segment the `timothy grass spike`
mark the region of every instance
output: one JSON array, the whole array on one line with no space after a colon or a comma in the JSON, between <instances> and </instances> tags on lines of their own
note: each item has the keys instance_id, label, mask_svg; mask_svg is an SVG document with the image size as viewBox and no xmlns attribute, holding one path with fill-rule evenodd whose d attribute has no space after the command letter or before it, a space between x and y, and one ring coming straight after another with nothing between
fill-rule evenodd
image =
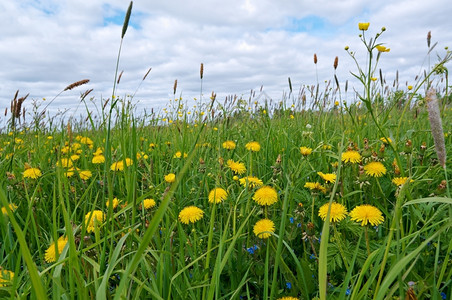
<instances>
[{"instance_id":1,"label":"timothy grass spike","mask_svg":"<svg viewBox=\"0 0 452 300\"><path fill-rule=\"evenodd\" d=\"M133 3L133 1L131 1L128 8L123 25L121 39L123 39L127 30L131 14Z\"/></svg>"}]
</instances>

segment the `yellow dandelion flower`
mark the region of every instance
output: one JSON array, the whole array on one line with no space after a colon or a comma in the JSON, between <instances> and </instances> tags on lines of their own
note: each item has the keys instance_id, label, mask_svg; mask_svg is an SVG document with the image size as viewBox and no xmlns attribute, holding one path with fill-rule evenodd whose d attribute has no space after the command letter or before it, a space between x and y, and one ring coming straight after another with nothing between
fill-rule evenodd
<instances>
[{"instance_id":1,"label":"yellow dandelion flower","mask_svg":"<svg viewBox=\"0 0 452 300\"><path fill-rule=\"evenodd\" d=\"M246 172L246 168L244 163L236 162L230 159L230 160L227 161L227 165L235 174L239 174L240 175Z\"/></svg>"},{"instance_id":2,"label":"yellow dandelion flower","mask_svg":"<svg viewBox=\"0 0 452 300\"><path fill-rule=\"evenodd\" d=\"M256 152L260 151L261 146L260 145L258 142L254 141L247 143L245 146L246 149L250 151Z\"/></svg>"},{"instance_id":3,"label":"yellow dandelion flower","mask_svg":"<svg viewBox=\"0 0 452 300\"><path fill-rule=\"evenodd\" d=\"M353 164L361 162L361 156L359 152L353 150L349 150L347 151L342 153L341 160L346 163L351 163Z\"/></svg>"},{"instance_id":4,"label":"yellow dandelion flower","mask_svg":"<svg viewBox=\"0 0 452 300\"><path fill-rule=\"evenodd\" d=\"M101 164L105 162L105 157L103 155L99 154L100 155L95 155L92 159L92 163L95 164Z\"/></svg>"},{"instance_id":5,"label":"yellow dandelion flower","mask_svg":"<svg viewBox=\"0 0 452 300\"><path fill-rule=\"evenodd\" d=\"M204 212L199 208L195 206L188 206L181 210L181 211L178 216L180 221L185 224L194 223L202 219Z\"/></svg>"},{"instance_id":6,"label":"yellow dandelion flower","mask_svg":"<svg viewBox=\"0 0 452 300\"><path fill-rule=\"evenodd\" d=\"M234 141L228 140L224 142L223 141L222 147L225 149L230 150L234 150L236 147L236 143Z\"/></svg>"},{"instance_id":7,"label":"yellow dandelion flower","mask_svg":"<svg viewBox=\"0 0 452 300\"><path fill-rule=\"evenodd\" d=\"M302 146L301 148L300 146L300 152L303 156L307 156L311 154L312 152L312 148Z\"/></svg>"},{"instance_id":8,"label":"yellow dandelion flower","mask_svg":"<svg viewBox=\"0 0 452 300\"><path fill-rule=\"evenodd\" d=\"M386 169L382 163L380 162L371 162L364 166L364 170L366 174L371 176L374 177L380 177L386 174Z\"/></svg>"},{"instance_id":9,"label":"yellow dandelion flower","mask_svg":"<svg viewBox=\"0 0 452 300\"><path fill-rule=\"evenodd\" d=\"M80 156L75 154L73 155L71 155L70 159L75 162L76 161L80 159Z\"/></svg>"},{"instance_id":10,"label":"yellow dandelion flower","mask_svg":"<svg viewBox=\"0 0 452 300\"><path fill-rule=\"evenodd\" d=\"M387 145L393 142L392 141L388 136L388 138L382 137L381 137L380 139L383 143Z\"/></svg>"},{"instance_id":11,"label":"yellow dandelion flower","mask_svg":"<svg viewBox=\"0 0 452 300\"><path fill-rule=\"evenodd\" d=\"M79 140L80 143L83 144L87 145L91 147L92 147L93 143L93 141L88 137L81 137Z\"/></svg>"},{"instance_id":12,"label":"yellow dandelion flower","mask_svg":"<svg viewBox=\"0 0 452 300\"><path fill-rule=\"evenodd\" d=\"M144 199L142 204L145 209L149 209L155 207L156 203L154 199Z\"/></svg>"},{"instance_id":13,"label":"yellow dandelion flower","mask_svg":"<svg viewBox=\"0 0 452 300\"><path fill-rule=\"evenodd\" d=\"M177 151L174 155L173 158L180 158L182 157L182 153L181 151ZM185 153L183 155L184 158L186 158L189 156L187 155L189 154Z\"/></svg>"},{"instance_id":14,"label":"yellow dandelion flower","mask_svg":"<svg viewBox=\"0 0 452 300\"><path fill-rule=\"evenodd\" d=\"M87 229L87 232L93 232L95 228L95 226L98 226L104 221L105 217L104 213L102 211L98 210L94 210L93 212L90 212L85 215L85 225Z\"/></svg>"},{"instance_id":15,"label":"yellow dandelion flower","mask_svg":"<svg viewBox=\"0 0 452 300\"><path fill-rule=\"evenodd\" d=\"M83 170L85 171L81 171L80 170L79 175L82 180L87 180L92 177L92 172L88 170Z\"/></svg>"},{"instance_id":16,"label":"yellow dandelion flower","mask_svg":"<svg viewBox=\"0 0 452 300\"><path fill-rule=\"evenodd\" d=\"M48 263L55 262L56 260L57 255L61 254L68 241L68 237L61 236L58 240L55 246L55 242L53 242L45 252L45 261Z\"/></svg>"},{"instance_id":17,"label":"yellow dandelion flower","mask_svg":"<svg viewBox=\"0 0 452 300\"><path fill-rule=\"evenodd\" d=\"M116 197L114 198L110 201L107 201L106 204L107 209L110 205L111 202L112 204L112 208L115 209L116 209L119 204L119 201Z\"/></svg>"},{"instance_id":18,"label":"yellow dandelion flower","mask_svg":"<svg viewBox=\"0 0 452 300\"><path fill-rule=\"evenodd\" d=\"M390 48L388 48L382 45L377 45L376 48L379 52L389 52L390 50Z\"/></svg>"},{"instance_id":19,"label":"yellow dandelion flower","mask_svg":"<svg viewBox=\"0 0 452 300\"><path fill-rule=\"evenodd\" d=\"M262 219L258 221L257 221L253 228L254 233L258 238L265 239L271 236L271 234L275 232L275 226L274 222L268 219Z\"/></svg>"},{"instance_id":20,"label":"yellow dandelion flower","mask_svg":"<svg viewBox=\"0 0 452 300\"><path fill-rule=\"evenodd\" d=\"M226 199L228 195L226 191L222 188L215 188L209 192L208 199L209 203L220 203Z\"/></svg>"},{"instance_id":21,"label":"yellow dandelion flower","mask_svg":"<svg viewBox=\"0 0 452 300\"><path fill-rule=\"evenodd\" d=\"M317 172L317 173L321 178L327 182L329 182L334 183L336 180L336 174L332 173L327 173L325 174L321 172Z\"/></svg>"},{"instance_id":22,"label":"yellow dandelion flower","mask_svg":"<svg viewBox=\"0 0 452 300\"><path fill-rule=\"evenodd\" d=\"M10 204L8 205L10 210L13 212L17 209L17 206L14 204ZM3 215L7 215L7 211L6 207L2 207L1 210Z\"/></svg>"},{"instance_id":23,"label":"yellow dandelion flower","mask_svg":"<svg viewBox=\"0 0 452 300\"><path fill-rule=\"evenodd\" d=\"M7 270L5 270L0 267L0 287L4 287L9 285L12 283L14 276L14 272Z\"/></svg>"},{"instance_id":24,"label":"yellow dandelion flower","mask_svg":"<svg viewBox=\"0 0 452 300\"><path fill-rule=\"evenodd\" d=\"M350 212L350 216L352 221L361 222L361 226L364 226L370 223L372 226L376 226L384 222L384 218L381 211L377 208L371 205L365 204L364 205L360 205L356 207Z\"/></svg>"},{"instance_id":25,"label":"yellow dandelion flower","mask_svg":"<svg viewBox=\"0 0 452 300\"><path fill-rule=\"evenodd\" d=\"M73 163L71 159L67 158L61 158L60 161L57 162L57 166L59 167L66 168L71 168L73 165Z\"/></svg>"},{"instance_id":26,"label":"yellow dandelion flower","mask_svg":"<svg viewBox=\"0 0 452 300\"><path fill-rule=\"evenodd\" d=\"M408 181L408 177L396 177L392 179L392 184L393 182L396 186L400 186L404 184ZM413 182L413 180L410 180L410 182Z\"/></svg>"},{"instance_id":27,"label":"yellow dandelion flower","mask_svg":"<svg viewBox=\"0 0 452 300\"><path fill-rule=\"evenodd\" d=\"M334 202L331 205L330 216L329 218L330 222L338 222L342 220L346 217L347 213L347 210L344 205ZM329 206L329 202L320 207L318 215L320 216L323 221L325 221L327 216Z\"/></svg>"},{"instance_id":28,"label":"yellow dandelion flower","mask_svg":"<svg viewBox=\"0 0 452 300\"><path fill-rule=\"evenodd\" d=\"M299 298L288 296L284 296L286 297L281 297L276 300L299 300Z\"/></svg>"},{"instance_id":29,"label":"yellow dandelion flower","mask_svg":"<svg viewBox=\"0 0 452 300\"><path fill-rule=\"evenodd\" d=\"M359 30L367 31L369 27L370 23L368 22L366 23L360 23L358 24Z\"/></svg>"},{"instance_id":30,"label":"yellow dandelion flower","mask_svg":"<svg viewBox=\"0 0 452 300\"><path fill-rule=\"evenodd\" d=\"M258 203L258 204L263 206L266 205L271 205L277 202L278 200L278 196L277 192L273 187L267 186L263 186L256 191L253 197L253 200Z\"/></svg>"},{"instance_id":31,"label":"yellow dandelion flower","mask_svg":"<svg viewBox=\"0 0 452 300\"><path fill-rule=\"evenodd\" d=\"M103 149L99 147L98 147L94 153L92 154L95 156L102 155L103 153Z\"/></svg>"},{"instance_id":32,"label":"yellow dandelion flower","mask_svg":"<svg viewBox=\"0 0 452 300\"><path fill-rule=\"evenodd\" d=\"M262 180L261 180L254 176L246 176L248 177L240 178L239 180L240 184L245 187L249 187L252 188L262 186L263 184Z\"/></svg>"},{"instance_id":33,"label":"yellow dandelion flower","mask_svg":"<svg viewBox=\"0 0 452 300\"><path fill-rule=\"evenodd\" d=\"M175 181L176 177L177 176L173 173L170 173L164 176L164 180L168 183L173 183Z\"/></svg>"},{"instance_id":34,"label":"yellow dandelion flower","mask_svg":"<svg viewBox=\"0 0 452 300\"><path fill-rule=\"evenodd\" d=\"M36 179L42 176L42 172L37 168L27 168L23 173L23 177L25 178Z\"/></svg>"},{"instance_id":35,"label":"yellow dandelion flower","mask_svg":"<svg viewBox=\"0 0 452 300\"><path fill-rule=\"evenodd\" d=\"M309 190L316 192L314 191L319 191L325 193L326 193L326 188L323 186L318 182L306 182L304 186L306 188L311 189Z\"/></svg>"}]
</instances>

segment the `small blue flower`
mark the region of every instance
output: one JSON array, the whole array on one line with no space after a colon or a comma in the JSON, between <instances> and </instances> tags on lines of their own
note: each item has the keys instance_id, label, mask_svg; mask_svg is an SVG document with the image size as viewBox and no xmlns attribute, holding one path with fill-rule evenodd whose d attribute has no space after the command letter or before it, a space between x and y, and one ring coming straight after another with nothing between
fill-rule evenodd
<instances>
[{"instance_id":1,"label":"small blue flower","mask_svg":"<svg viewBox=\"0 0 452 300\"><path fill-rule=\"evenodd\" d=\"M351 291L348 287L345 294L346 295L350 295L351 293Z\"/></svg>"},{"instance_id":2,"label":"small blue flower","mask_svg":"<svg viewBox=\"0 0 452 300\"><path fill-rule=\"evenodd\" d=\"M444 292L440 292L442 293L440 294L442 299L445 300L447 296Z\"/></svg>"},{"instance_id":3,"label":"small blue flower","mask_svg":"<svg viewBox=\"0 0 452 300\"><path fill-rule=\"evenodd\" d=\"M254 252L255 252L253 247L250 247L245 250L250 254L254 254Z\"/></svg>"},{"instance_id":4,"label":"small blue flower","mask_svg":"<svg viewBox=\"0 0 452 300\"><path fill-rule=\"evenodd\" d=\"M301 223L298 223L297 226L299 229L301 227Z\"/></svg>"},{"instance_id":5,"label":"small blue flower","mask_svg":"<svg viewBox=\"0 0 452 300\"><path fill-rule=\"evenodd\" d=\"M313 254L311 254L309 258L311 259L315 259L317 257Z\"/></svg>"},{"instance_id":6,"label":"small blue flower","mask_svg":"<svg viewBox=\"0 0 452 300\"><path fill-rule=\"evenodd\" d=\"M290 282L286 282L286 287L287 289L291 289L292 287L291 283Z\"/></svg>"},{"instance_id":7,"label":"small blue flower","mask_svg":"<svg viewBox=\"0 0 452 300\"><path fill-rule=\"evenodd\" d=\"M294 222L294 218L292 217L289 219L291 224L295 223Z\"/></svg>"}]
</instances>

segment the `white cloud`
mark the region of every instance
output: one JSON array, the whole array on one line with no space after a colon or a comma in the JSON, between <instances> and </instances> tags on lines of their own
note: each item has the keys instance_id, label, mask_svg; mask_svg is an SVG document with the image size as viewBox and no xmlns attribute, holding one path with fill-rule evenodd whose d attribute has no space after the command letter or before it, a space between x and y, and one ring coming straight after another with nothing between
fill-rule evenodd
<instances>
[{"instance_id":1,"label":"white cloud","mask_svg":"<svg viewBox=\"0 0 452 300\"><path fill-rule=\"evenodd\" d=\"M388 81L393 80L398 69L400 81L414 83L414 78L426 65L426 33L432 30L432 44L438 40L437 51L441 53L452 40L452 33L446 25L452 9L447 0L419 1L375 1L370 4L355 0L335 2L324 0L312 4L304 1L259 1L255 0L207 1L152 1L136 0L134 4L129 28L124 40L119 70L125 70L117 90L120 95L133 93L150 66L152 70L135 97L148 108L161 106L172 95L174 79L178 79L178 91L187 99L199 96L200 85L199 72L200 63L204 63L203 91L206 95L214 91L222 98L230 94L247 95L251 89L259 89L262 84L266 93L277 101L288 88L287 78L291 77L294 90L305 84L315 84L317 75L320 82L333 79L333 63L335 55L339 57L338 77L341 82L353 79L348 71L357 71L354 63L344 50L346 44L359 56L363 54L363 47L358 38L357 22L369 21L371 25L365 36L372 36L384 25L387 29L381 39L392 51L383 54L380 65ZM79 93L93 87L92 96L108 98L111 94L122 25L122 19L128 5L127 1L24 0L20 1L4 1L0 5L0 108L7 107L17 88L34 99L51 98L70 83L86 78L92 81L86 86L63 94L52 107L72 107L77 104ZM314 52L320 58L317 67L312 63ZM432 54L432 64L435 59L435 50Z\"/></svg>"}]
</instances>

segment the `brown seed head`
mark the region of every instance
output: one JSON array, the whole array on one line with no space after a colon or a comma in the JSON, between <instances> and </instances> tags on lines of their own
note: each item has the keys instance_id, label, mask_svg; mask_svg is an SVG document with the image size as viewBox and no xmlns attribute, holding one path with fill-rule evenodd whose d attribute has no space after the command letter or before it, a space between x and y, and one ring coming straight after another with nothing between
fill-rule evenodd
<instances>
[{"instance_id":1,"label":"brown seed head","mask_svg":"<svg viewBox=\"0 0 452 300\"><path fill-rule=\"evenodd\" d=\"M338 64L338 56L336 56L334 62L333 66L336 71Z\"/></svg>"},{"instance_id":2,"label":"brown seed head","mask_svg":"<svg viewBox=\"0 0 452 300\"><path fill-rule=\"evenodd\" d=\"M71 90L76 87L83 85L89 82L91 80L87 79L83 79L83 80L78 81L71 84L67 86L64 90L64 91Z\"/></svg>"},{"instance_id":3,"label":"brown seed head","mask_svg":"<svg viewBox=\"0 0 452 300\"><path fill-rule=\"evenodd\" d=\"M427 42L428 48L430 48L431 40L431 31L429 31L427 35Z\"/></svg>"},{"instance_id":4,"label":"brown seed head","mask_svg":"<svg viewBox=\"0 0 452 300\"><path fill-rule=\"evenodd\" d=\"M203 79L203 75L204 69L203 63L201 63L200 68L200 78Z\"/></svg>"},{"instance_id":5,"label":"brown seed head","mask_svg":"<svg viewBox=\"0 0 452 300\"><path fill-rule=\"evenodd\" d=\"M314 54L314 63L317 64L317 56L318 55Z\"/></svg>"},{"instance_id":6,"label":"brown seed head","mask_svg":"<svg viewBox=\"0 0 452 300\"><path fill-rule=\"evenodd\" d=\"M174 83L173 90L173 94L175 95L177 88L177 78Z\"/></svg>"}]
</instances>

